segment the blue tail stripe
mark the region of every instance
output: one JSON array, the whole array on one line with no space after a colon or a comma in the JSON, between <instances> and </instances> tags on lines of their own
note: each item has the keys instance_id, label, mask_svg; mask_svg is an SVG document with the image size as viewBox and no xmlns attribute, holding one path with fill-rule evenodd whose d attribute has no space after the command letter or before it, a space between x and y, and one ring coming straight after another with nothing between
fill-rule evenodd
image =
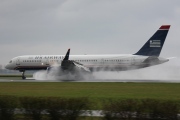
<instances>
[{"instance_id":1,"label":"blue tail stripe","mask_svg":"<svg viewBox=\"0 0 180 120\"><path fill-rule=\"evenodd\" d=\"M165 41L166 37L168 33L168 29L160 29L156 31L156 32L144 45L138 52L133 55L136 55L151 56L159 56Z\"/></svg>"}]
</instances>

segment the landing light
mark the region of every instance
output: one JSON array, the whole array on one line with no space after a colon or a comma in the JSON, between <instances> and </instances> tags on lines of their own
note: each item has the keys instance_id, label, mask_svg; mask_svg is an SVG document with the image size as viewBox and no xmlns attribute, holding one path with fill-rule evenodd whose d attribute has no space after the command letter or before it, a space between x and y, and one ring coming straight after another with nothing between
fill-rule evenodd
<instances>
[{"instance_id":1,"label":"landing light","mask_svg":"<svg viewBox=\"0 0 180 120\"><path fill-rule=\"evenodd\" d=\"M42 65L44 64L42 63L41 63Z\"/></svg>"}]
</instances>

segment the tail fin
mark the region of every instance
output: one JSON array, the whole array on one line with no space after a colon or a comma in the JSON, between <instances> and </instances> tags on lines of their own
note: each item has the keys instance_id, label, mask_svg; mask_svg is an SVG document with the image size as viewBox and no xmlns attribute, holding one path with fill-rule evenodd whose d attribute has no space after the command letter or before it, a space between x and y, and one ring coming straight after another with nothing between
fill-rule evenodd
<instances>
[{"instance_id":1,"label":"tail fin","mask_svg":"<svg viewBox=\"0 0 180 120\"><path fill-rule=\"evenodd\" d=\"M170 25L162 25L156 32L144 45L138 52L133 55L136 55L151 56L159 56L164 43L170 27Z\"/></svg>"}]
</instances>

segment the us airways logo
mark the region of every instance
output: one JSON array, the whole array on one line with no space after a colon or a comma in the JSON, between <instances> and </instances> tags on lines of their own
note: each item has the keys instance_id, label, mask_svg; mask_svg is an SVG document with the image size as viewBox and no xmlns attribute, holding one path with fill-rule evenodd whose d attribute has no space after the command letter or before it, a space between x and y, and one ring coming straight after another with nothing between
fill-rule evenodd
<instances>
[{"instance_id":1,"label":"us airways logo","mask_svg":"<svg viewBox=\"0 0 180 120\"><path fill-rule=\"evenodd\" d=\"M161 47L161 40L150 40L150 47Z\"/></svg>"}]
</instances>

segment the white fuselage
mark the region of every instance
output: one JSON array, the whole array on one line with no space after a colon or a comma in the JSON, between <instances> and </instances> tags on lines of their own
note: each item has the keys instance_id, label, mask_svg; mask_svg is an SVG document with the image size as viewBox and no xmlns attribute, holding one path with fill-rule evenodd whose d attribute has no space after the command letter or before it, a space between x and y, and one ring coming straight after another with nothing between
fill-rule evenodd
<instances>
[{"instance_id":1,"label":"white fuselage","mask_svg":"<svg viewBox=\"0 0 180 120\"><path fill-rule=\"evenodd\" d=\"M22 79L26 78L24 74L26 70L41 70L43 69L49 71L51 70L52 66L55 66L59 68L63 74L71 73L77 75L78 77L80 72L85 72L87 73L95 71L122 71L136 69L147 67L160 64L169 61L169 59L161 58L159 56L163 46L170 27L170 25L162 25L153 35L136 53L132 55L128 54L124 54L120 55L121 54L113 55L70 55L70 50L69 48L66 54L67 55L33 55L19 56L12 59L6 66L7 69L14 70L18 70L23 73L22 74Z\"/></svg>"},{"instance_id":2,"label":"white fuselage","mask_svg":"<svg viewBox=\"0 0 180 120\"><path fill-rule=\"evenodd\" d=\"M123 55L117 54L119 55L70 55L68 59L79 63L88 68L92 71L97 70L116 71L120 71L124 70L135 69L146 67L163 63L168 61L168 59L157 57L158 61L157 60L152 62L146 62L149 57L149 56L134 55L126 54L121 54ZM64 55L28 55L24 56L19 56L12 59L6 66L7 69L16 70L37 70L46 69L51 66L56 65L61 65L61 63L64 57Z\"/></svg>"}]
</instances>

